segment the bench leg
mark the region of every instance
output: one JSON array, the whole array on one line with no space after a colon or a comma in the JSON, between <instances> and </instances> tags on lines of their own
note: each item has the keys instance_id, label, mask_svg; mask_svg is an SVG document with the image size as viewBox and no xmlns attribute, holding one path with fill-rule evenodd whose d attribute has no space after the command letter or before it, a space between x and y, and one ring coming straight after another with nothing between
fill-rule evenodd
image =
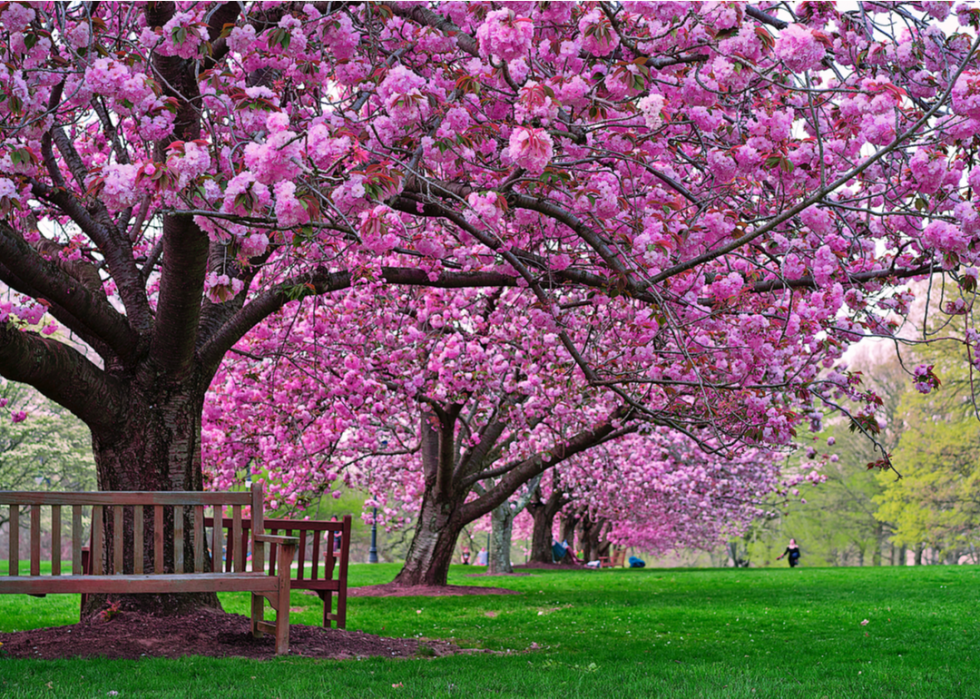
<instances>
[{"instance_id":1,"label":"bench leg","mask_svg":"<svg viewBox=\"0 0 980 699\"><path fill-rule=\"evenodd\" d=\"M332 591L324 591L322 595L323 603L323 628L331 628L332 602L332 598L333 594Z\"/></svg>"},{"instance_id":2,"label":"bench leg","mask_svg":"<svg viewBox=\"0 0 980 699\"><path fill-rule=\"evenodd\" d=\"M257 623L264 620L264 610L265 598L262 594L251 593L251 631L254 638L260 638L263 634L259 628Z\"/></svg>"},{"instance_id":3,"label":"bench leg","mask_svg":"<svg viewBox=\"0 0 980 699\"><path fill-rule=\"evenodd\" d=\"M280 552L278 563L279 567L278 573L279 583L277 595L276 636L276 655L288 653L289 647L289 620L290 598L290 583L291 567L296 551L296 545L287 544L279 546Z\"/></svg>"}]
</instances>

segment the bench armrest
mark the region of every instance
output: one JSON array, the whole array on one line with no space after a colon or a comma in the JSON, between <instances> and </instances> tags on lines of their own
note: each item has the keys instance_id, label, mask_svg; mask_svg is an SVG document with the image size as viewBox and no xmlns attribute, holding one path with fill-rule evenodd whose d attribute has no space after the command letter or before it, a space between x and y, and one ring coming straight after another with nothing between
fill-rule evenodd
<instances>
[{"instance_id":1,"label":"bench armrest","mask_svg":"<svg viewBox=\"0 0 980 699\"><path fill-rule=\"evenodd\" d=\"M258 534L254 536L256 542L283 545L293 545L298 546L299 541L298 537L282 536L274 535Z\"/></svg>"}]
</instances>

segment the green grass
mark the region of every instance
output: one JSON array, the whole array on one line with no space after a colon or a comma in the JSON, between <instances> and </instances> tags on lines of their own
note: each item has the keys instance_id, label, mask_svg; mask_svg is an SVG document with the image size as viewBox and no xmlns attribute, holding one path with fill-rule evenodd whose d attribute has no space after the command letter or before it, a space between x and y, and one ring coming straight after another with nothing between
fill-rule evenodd
<instances>
[{"instance_id":1,"label":"green grass","mask_svg":"<svg viewBox=\"0 0 980 699\"><path fill-rule=\"evenodd\" d=\"M113 690L121 697L549 697L763 697L838 698L921 697L931 699L980 696L980 607L978 567L852 568L848 569L536 571L531 577L466 578L473 569L453 567L450 583L517 588L523 595L434 598L351 598L347 628L391 636L453 639L462 646L512 652L508 654L469 654L437 659L333 661L287 658L261 662L235 659L25 661L0 658L0 697L104 697ZM69 624L78 620L76 596L0 597L0 631ZM390 581L397 565L351 566L353 586ZM319 599L296 592L291 599L305 611L291 615L295 623L317 624L320 613ZM222 596L227 611L245 613L245 595Z\"/></svg>"}]
</instances>

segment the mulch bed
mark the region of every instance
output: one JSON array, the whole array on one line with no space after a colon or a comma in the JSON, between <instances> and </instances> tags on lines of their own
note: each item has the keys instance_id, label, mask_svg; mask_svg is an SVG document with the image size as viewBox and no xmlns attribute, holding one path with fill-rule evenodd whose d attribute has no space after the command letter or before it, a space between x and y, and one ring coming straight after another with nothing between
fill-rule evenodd
<instances>
[{"instance_id":1,"label":"mulch bed","mask_svg":"<svg viewBox=\"0 0 980 699\"><path fill-rule=\"evenodd\" d=\"M547 563L535 562L528 562L528 563L512 566L516 569L535 569L558 570L576 571L579 570L592 570L581 564Z\"/></svg>"},{"instance_id":2,"label":"mulch bed","mask_svg":"<svg viewBox=\"0 0 980 699\"><path fill-rule=\"evenodd\" d=\"M75 625L0 634L3 654L15 658L56 659L78 657L103 657L113 659L138 659L142 657L176 658L185 656L236 657L263 659L274 657L274 638L267 635L259 639L252 637L248 617L215 611L202 611L179 617L159 617L138 612L119 611L108 622L97 617ZM404 658L452 655L461 650L447 641L386 638L360 632L299 625L290 625L290 655L319 658L344 659L372 656Z\"/></svg>"},{"instance_id":3,"label":"mulch bed","mask_svg":"<svg viewBox=\"0 0 980 699\"><path fill-rule=\"evenodd\" d=\"M389 583L387 584L348 588L348 597L392 597L415 596L437 597L444 596L485 595L500 594L522 594L517 591L499 588L451 585L439 586L422 585L410 586L400 586Z\"/></svg>"}]
</instances>

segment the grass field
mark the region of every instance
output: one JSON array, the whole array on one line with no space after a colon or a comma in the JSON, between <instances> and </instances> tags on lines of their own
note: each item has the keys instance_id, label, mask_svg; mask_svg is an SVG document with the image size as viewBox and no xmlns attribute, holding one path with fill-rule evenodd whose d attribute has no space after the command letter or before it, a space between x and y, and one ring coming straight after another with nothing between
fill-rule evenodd
<instances>
[{"instance_id":1,"label":"grass field","mask_svg":"<svg viewBox=\"0 0 980 699\"><path fill-rule=\"evenodd\" d=\"M693 570L536 571L530 577L466 578L473 569L453 567L451 583L509 587L523 595L472 597L351 599L347 628L391 636L454 639L459 645L511 652L401 661L374 659L340 662L287 658L261 662L238 659L204 659L120 661L24 661L0 657L0 697L125 697L554 697L799 697L808 699L906 697L934 699L980 696L980 567L962 567ZM0 598L0 632L77 622L77 596L54 596L43 599L5 595ZM388 582L398 569L395 565L351 566L352 585ZM294 592L293 604L307 609L291 616L295 623L316 624L320 610L317 598ZM231 594L222 597L226 610L245 614L246 595Z\"/></svg>"}]
</instances>

